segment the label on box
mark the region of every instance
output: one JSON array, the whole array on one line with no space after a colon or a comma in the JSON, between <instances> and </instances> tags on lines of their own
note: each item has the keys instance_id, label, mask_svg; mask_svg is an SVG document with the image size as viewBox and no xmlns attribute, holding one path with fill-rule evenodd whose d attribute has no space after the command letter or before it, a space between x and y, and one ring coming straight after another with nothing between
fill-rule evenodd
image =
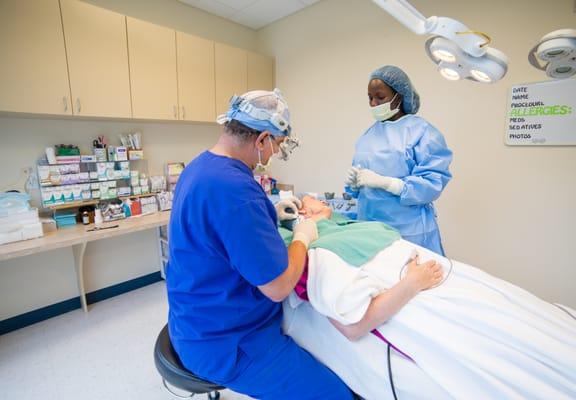
<instances>
[{"instance_id":1,"label":"label on box","mask_svg":"<svg viewBox=\"0 0 576 400\"><path fill-rule=\"evenodd\" d=\"M96 156L94 155L81 155L80 161L83 162L95 162L96 160Z\"/></svg>"},{"instance_id":2,"label":"label on box","mask_svg":"<svg viewBox=\"0 0 576 400\"><path fill-rule=\"evenodd\" d=\"M126 147L120 146L115 148L115 160L118 161L124 161L128 160L127 149Z\"/></svg>"},{"instance_id":3,"label":"label on box","mask_svg":"<svg viewBox=\"0 0 576 400\"><path fill-rule=\"evenodd\" d=\"M144 158L143 150L130 150L128 151L129 159L132 160L140 160Z\"/></svg>"}]
</instances>

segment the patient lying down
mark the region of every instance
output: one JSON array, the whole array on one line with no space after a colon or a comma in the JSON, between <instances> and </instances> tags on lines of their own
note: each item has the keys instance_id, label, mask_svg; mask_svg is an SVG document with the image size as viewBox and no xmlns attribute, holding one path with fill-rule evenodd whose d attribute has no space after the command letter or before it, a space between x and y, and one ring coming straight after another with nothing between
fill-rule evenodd
<instances>
[{"instance_id":1,"label":"patient lying down","mask_svg":"<svg viewBox=\"0 0 576 400\"><path fill-rule=\"evenodd\" d=\"M363 342L374 337L366 334L372 330L414 361L422 371L445 391L447 398L542 399L576 399L576 319L569 314L574 311L550 304L513 285L466 264L450 260L404 240L391 228L376 222L351 222L331 217L329 208L311 197L304 197L301 215L318 220L319 238L310 248L307 277L300 286L300 298L307 299L316 311L328 317L339 331L354 342L348 342L351 351L364 349ZM296 340L335 371L354 390L361 394L359 378L352 369L337 365L344 360L325 356L335 348L311 335L297 335ZM366 363L373 362L374 352L362 356ZM296 307L299 301L292 295L291 306ZM289 335L298 331L298 327L290 327ZM281 232L288 241L289 232ZM380 376L385 383L389 376ZM338 352L348 351L339 346ZM387 389L381 396L389 396ZM413 258L414 250L420 255Z\"/></svg>"}]
</instances>

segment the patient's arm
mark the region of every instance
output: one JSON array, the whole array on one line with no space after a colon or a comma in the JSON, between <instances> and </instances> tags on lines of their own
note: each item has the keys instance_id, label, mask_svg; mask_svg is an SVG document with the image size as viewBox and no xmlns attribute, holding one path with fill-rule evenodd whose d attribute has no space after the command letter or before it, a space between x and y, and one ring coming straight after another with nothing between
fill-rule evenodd
<instances>
[{"instance_id":1,"label":"patient's arm","mask_svg":"<svg viewBox=\"0 0 576 400\"><path fill-rule=\"evenodd\" d=\"M440 265L433 260L427 262L422 264L418 264L418 256L407 265L407 275L391 288L373 298L366 312L361 320L355 324L345 325L331 319L330 320L335 327L351 341L356 341L377 327L384 323L400 310L404 306L419 292L429 288L441 282L443 274Z\"/></svg>"}]
</instances>

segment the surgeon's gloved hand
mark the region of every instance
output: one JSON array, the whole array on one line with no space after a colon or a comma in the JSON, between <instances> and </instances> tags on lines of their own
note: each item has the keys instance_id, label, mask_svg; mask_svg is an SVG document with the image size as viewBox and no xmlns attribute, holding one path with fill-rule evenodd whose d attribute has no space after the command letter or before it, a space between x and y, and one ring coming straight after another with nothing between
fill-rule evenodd
<instances>
[{"instance_id":1,"label":"surgeon's gloved hand","mask_svg":"<svg viewBox=\"0 0 576 400\"><path fill-rule=\"evenodd\" d=\"M290 220L296 219L299 215L299 211L302 207L302 203L301 200L294 196L289 197L291 198L284 199L277 202L275 206L279 221Z\"/></svg>"},{"instance_id":2,"label":"surgeon's gloved hand","mask_svg":"<svg viewBox=\"0 0 576 400\"><path fill-rule=\"evenodd\" d=\"M398 196L402 191L404 187L404 182L400 179L392 177L384 176L380 175L369 169L360 169L357 174L357 187L365 187L378 188L383 189L393 194Z\"/></svg>"},{"instance_id":3,"label":"surgeon's gloved hand","mask_svg":"<svg viewBox=\"0 0 576 400\"><path fill-rule=\"evenodd\" d=\"M294 226L293 231L293 237L292 242L299 241L303 243L308 249L310 243L318 239L318 234L316 222L312 219L306 219L299 223Z\"/></svg>"},{"instance_id":4,"label":"surgeon's gloved hand","mask_svg":"<svg viewBox=\"0 0 576 400\"><path fill-rule=\"evenodd\" d=\"M347 172L345 183L348 186L353 190L357 190L358 188L358 174L360 170L358 167L351 167Z\"/></svg>"}]
</instances>

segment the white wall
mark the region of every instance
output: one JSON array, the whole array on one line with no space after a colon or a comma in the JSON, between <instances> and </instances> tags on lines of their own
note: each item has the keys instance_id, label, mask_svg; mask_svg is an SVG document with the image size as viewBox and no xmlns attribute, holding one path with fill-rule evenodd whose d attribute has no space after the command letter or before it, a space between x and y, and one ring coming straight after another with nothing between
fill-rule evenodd
<instances>
[{"instance_id":1,"label":"white wall","mask_svg":"<svg viewBox=\"0 0 576 400\"><path fill-rule=\"evenodd\" d=\"M553 30L576 26L573 0L509 0L505 1L439 0L435 1L411 0L412 4L426 16L435 15L454 17L473 29L487 32L493 39L493 46L505 52L510 57L510 71L503 80L493 85L445 81L424 53L424 37L413 34L368 0L324 0L259 32L260 50L276 56L277 84L285 94L292 113L295 133L302 138L303 144L288 164L277 163L274 172L284 181L295 183L297 191L341 191L345 173L351 161L355 140L372 122L369 114L366 89L370 72L381 65L394 64L404 69L412 79L421 96L422 104L420 113L443 132L455 155L451 168L454 177L438 203L439 221L447 253L450 257L476 265L491 273L521 286L546 299L576 306L576 261L573 250L576 240L576 177L576 147L509 147L504 144L504 135L507 92L512 84L545 80L545 75L528 64L527 54L540 37Z\"/></svg>"},{"instance_id":2,"label":"white wall","mask_svg":"<svg viewBox=\"0 0 576 400\"><path fill-rule=\"evenodd\" d=\"M61 143L77 143L87 154L92 139L101 134L107 135L112 142L118 142L117 135L123 132L142 130L145 156L148 161L148 169L150 174L163 174L164 163L168 161L189 161L214 143L220 131L216 124L198 124L178 122L109 121L103 120L16 117L0 115L0 190L14 188L23 189L24 180L20 171L24 167L33 165L46 147ZM75 277L72 250L67 248L0 262L0 321L33 310L77 296L78 292ZM147 21L250 50L256 50L257 46L255 31L187 6L175 0L89 0L92 4ZM87 292L93 291L160 270L155 231L149 230L117 238L88 243L85 257L85 279Z\"/></svg>"},{"instance_id":3,"label":"white wall","mask_svg":"<svg viewBox=\"0 0 576 400\"><path fill-rule=\"evenodd\" d=\"M426 15L446 15L462 20L472 28L487 31L494 39L494 46L506 52L511 59L511 69L504 81L492 86L483 86L469 82L448 83L438 75L423 51L424 38L412 34L368 0L326 0L257 32L183 5L175 0L86 0L91 3L128 15L222 42L277 56L277 84L284 91L293 113L295 130L303 139L303 145L288 164L277 163L275 170L284 181L296 183L298 190L319 191L341 191L344 174L351 159L355 140L371 122L366 101L367 76L374 68L387 63L399 65L409 73L422 97L422 115L442 130L455 154L452 170L455 176L437 205L447 253L520 285L545 298L576 306L576 292L571 288L576 280L576 264L571 249L576 241L575 179L576 151L574 147L536 148L514 148L504 146L505 107L507 91L511 84L544 80L544 76L526 61L527 52L542 35L555 29L576 26L572 0L518 0L474 2L469 0L410 1ZM219 131L216 126L178 123L19 118L0 116L0 189L17 181L20 168L32 164L46 146L62 142L74 142L86 147L94 135L107 134L111 138L125 130L142 129L150 173L161 173L163 163L168 160L187 161L213 143ZM77 292L71 250L62 249L0 263L0 320L76 296ZM91 291L155 271L157 252L153 231L126 236L113 242L106 240L89 244L86 255L86 288ZM120 249L126 249L127 259L120 260ZM106 257L104 250L111 250L117 257Z\"/></svg>"}]
</instances>

